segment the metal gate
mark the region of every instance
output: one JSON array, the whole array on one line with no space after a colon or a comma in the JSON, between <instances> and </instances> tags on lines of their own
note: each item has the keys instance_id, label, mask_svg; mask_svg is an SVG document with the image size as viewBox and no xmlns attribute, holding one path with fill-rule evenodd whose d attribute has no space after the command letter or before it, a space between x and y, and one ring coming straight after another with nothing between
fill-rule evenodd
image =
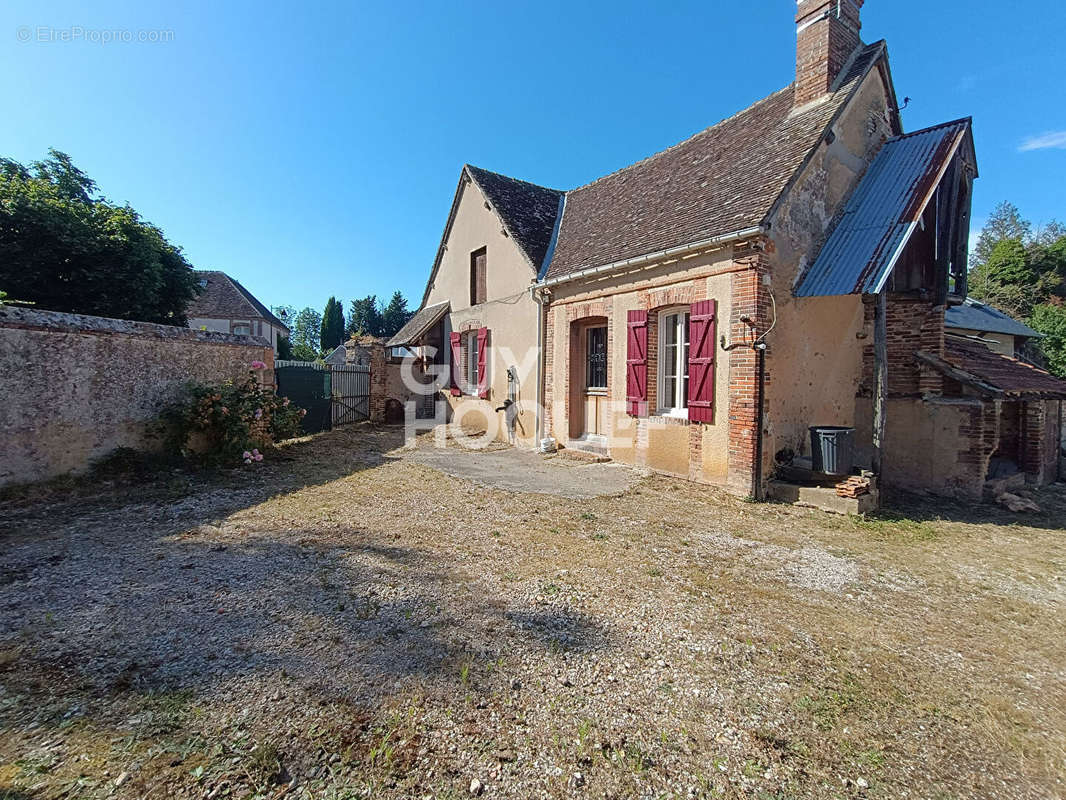
<instances>
[{"instance_id":1,"label":"metal gate","mask_svg":"<svg viewBox=\"0 0 1066 800\"><path fill-rule=\"evenodd\" d=\"M370 367L353 365L330 365L312 362L279 360L274 362L278 395L289 398L292 403L307 410L301 424L304 433L309 434L331 429L335 425L369 419Z\"/></svg>"},{"instance_id":2,"label":"metal gate","mask_svg":"<svg viewBox=\"0 0 1066 800\"><path fill-rule=\"evenodd\" d=\"M370 367L354 365L333 365L332 370L332 423L336 425L369 419L370 385Z\"/></svg>"},{"instance_id":3,"label":"metal gate","mask_svg":"<svg viewBox=\"0 0 1066 800\"><path fill-rule=\"evenodd\" d=\"M306 413L301 422L301 427L305 435L331 429L332 422L332 402L331 373L329 367L311 362L289 361L275 361L275 378L277 385L277 394L282 397L286 397L295 405L305 409Z\"/></svg>"}]
</instances>

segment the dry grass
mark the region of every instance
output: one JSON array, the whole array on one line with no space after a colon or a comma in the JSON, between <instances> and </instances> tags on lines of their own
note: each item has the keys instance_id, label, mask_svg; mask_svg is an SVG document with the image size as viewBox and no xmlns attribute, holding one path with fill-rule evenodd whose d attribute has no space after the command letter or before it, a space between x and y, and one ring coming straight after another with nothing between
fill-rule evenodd
<instances>
[{"instance_id":1,"label":"dry grass","mask_svg":"<svg viewBox=\"0 0 1066 800\"><path fill-rule=\"evenodd\" d=\"M1042 515L1026 520L1004 512L910 499L877 519L849 520L789 506L750 504L703 487L650 477L622 497L578 501L486 489L389 455L394 433L362 426L296 444L266 470L216 474L208 480L175 473L138 485L134 498L123 483L66 485L0 506L0 605L13 621L0 623L0 798L150 796L459 797L477 777L488 796L1052 798L1066 795L1066 545L1061 528L1066 502L1062 488L1041 493ZM63 583L63 567L79 557L106 573L85 587Z\"/></svg>"}]
</instances>

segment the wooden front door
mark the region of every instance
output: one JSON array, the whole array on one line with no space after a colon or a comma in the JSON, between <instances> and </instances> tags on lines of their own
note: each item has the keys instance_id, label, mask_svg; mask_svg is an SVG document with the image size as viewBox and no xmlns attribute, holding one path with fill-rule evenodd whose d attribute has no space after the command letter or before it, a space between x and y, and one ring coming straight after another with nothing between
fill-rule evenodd
<instances>
[{"instance_id":1,"label":"wooden front door","mask_svg":"<svg viewBox=\"0 0 1066 800\"><path fill-rule=\"evenodd\" d=\"M607 380L607 326L596 325L584 329L585 346L584 393L584 420L583 435L588 436L606 435L606 422L608 393Z\"/></svg>"}]
</instances>

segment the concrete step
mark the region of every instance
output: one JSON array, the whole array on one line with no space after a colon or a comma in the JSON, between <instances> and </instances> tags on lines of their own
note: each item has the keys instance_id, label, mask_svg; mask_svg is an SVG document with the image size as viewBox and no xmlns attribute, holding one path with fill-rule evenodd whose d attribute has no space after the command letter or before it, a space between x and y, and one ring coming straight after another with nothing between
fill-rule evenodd
<instances>
[{"instance_id":1,"label":"concrete step","mask_svg":"<svg viewBox=\"0 0 1066 800\"><path fill-rule=\"evenodd\" d=\"M558 449L558 454L566 458L587 463L606 463L612 461L605 451L605 449L589 445L579 446L573 444L569 444Z\"/></svg>"}]
</instances>

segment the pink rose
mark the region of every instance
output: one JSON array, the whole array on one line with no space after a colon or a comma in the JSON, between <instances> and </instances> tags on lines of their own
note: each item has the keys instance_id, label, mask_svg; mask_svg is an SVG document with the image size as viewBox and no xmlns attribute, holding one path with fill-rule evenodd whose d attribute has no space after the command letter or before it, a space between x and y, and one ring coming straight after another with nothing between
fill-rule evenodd
<instances>
[{"instance_id":1,"label":"pink rose","mask_svg":"<svg viewBox=\"0 0 1066 800\"><path fill-rule=\"evenodd\" d=\"M266 364L262 361L256 360L251 363L251 369L255 370L266 369Z\"/></svg>"},{"instance_id":2,"label":"pink rose","mask_svg":"<svg viewBox=\"0 0 1066 800\"><path fill-rule=\"evenodd\" d=\"M242 455L242 458L246 460L246 461L252 458L252 454L248 451L244 451Z\"/></svg>"}]
</instances>

